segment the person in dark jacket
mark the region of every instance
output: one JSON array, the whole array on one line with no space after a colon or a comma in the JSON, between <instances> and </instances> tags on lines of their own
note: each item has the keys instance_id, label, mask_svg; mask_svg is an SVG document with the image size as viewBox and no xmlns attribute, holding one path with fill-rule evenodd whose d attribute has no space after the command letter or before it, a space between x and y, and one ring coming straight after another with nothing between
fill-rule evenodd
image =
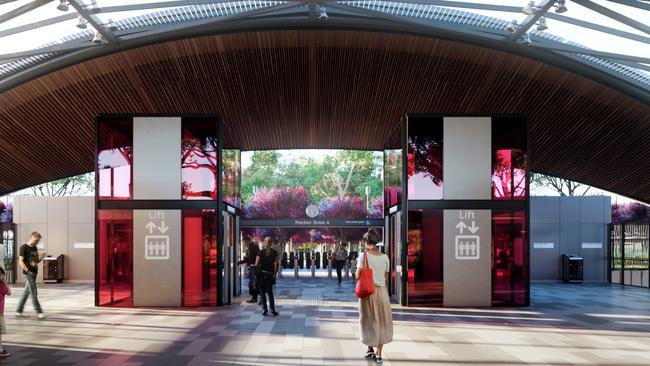
<instances>
[{"instance_id":1,"label":"person in dark jacket","mask_svg":"<svg viewBox=\"0 0 650 366\"><path fill-rule=\"evenodd\" d=\"M279 257L277 252L271 248L272 241L272 237L266 237L264 241L264 249L259 252L255 263L258 269L257 276L257 287L260 291L263 308L263 315L268 315L267 298L268 300L270 309L273 316L277 316L278 314L275 310L275 303L274 299L273 288L278 270L279 264Z\"/></svg>"},{"instance_id":2,"label":"person in dark jacket","mask_svg":"<svg viewBox=\"0 0 650 366\"><path fill-rule=\"evenodd\" d=\"M246 246L247 250L244 259L238 262L238 265L245 264L247 265L247 272L249 281L248 284L249 293L251 298L245 302L250 303L258 303L258 296L259 290L255 287L256 265L256 260L259 252L259 248L257 244L248 237L243 239L243 241Z\"/></svg>"}]
</instances>

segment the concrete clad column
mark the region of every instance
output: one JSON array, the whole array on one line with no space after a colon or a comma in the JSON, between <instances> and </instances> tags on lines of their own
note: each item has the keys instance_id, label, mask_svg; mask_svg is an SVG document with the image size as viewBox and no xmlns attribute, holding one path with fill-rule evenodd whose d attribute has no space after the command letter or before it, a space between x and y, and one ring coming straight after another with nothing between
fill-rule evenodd
<instances>
[{"instance_id":1,"label":"concrete clad column","mask_svg":"<svg viewBox=\"0 0 650 366\"><path fill-rule=\"evenodd\" d=\"M443 135L443 199L457 199L462 200L491 199L491 167L492 163L491 142L491 117L445 117Z\"/></svg>"},{"instance_id":2,"label":"concrete clad column","mask_svg":"<svg viewBox=\"0 0 650 366\"><path fill-rule=\"evenodd\" d=\"M163 200L170 199L181 199L181 117L135 117L133 125L133 181L134 199L159 199Z\"/></svg>"},{"instance_id":3,"label":"concrete clad column","mask_svg":"<svg viewBox=\"0 0 650 366\"><path fill-rule=\"evenodd\" d=\"M181 306L181 210L133 210L133 282L134 306Z\"/></svg>"},{"instance_id":4,"label":"concrete clad column","mask_svg":"<svg viewBox=\"0 0 650 366\"><path fill-rule=\"evenodd\" d=\"M491 210L444 210L443 256L444 306L491 306ZM491 200L492 151L491 117L445 117L443 121L443 200Z\"/></svg>"},{"instance_id":5,"label":"concrete clad column","mask_svg":"<svg viewBox=\"0 0 650 366\"><path fill-rule=\"evenodd\" d=\"M491 210L444 210L444 233L443 237L444 253L443 269L444 273L444 306L491 306Z\"/></svg>"}]
</instances>

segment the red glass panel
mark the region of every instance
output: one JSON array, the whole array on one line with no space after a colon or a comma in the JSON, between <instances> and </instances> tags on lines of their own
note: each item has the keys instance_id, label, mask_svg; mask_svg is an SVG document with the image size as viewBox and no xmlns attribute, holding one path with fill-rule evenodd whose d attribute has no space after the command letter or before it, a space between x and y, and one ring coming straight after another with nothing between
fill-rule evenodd
<instances>
[{"instance_id":1,"label":"red glass panel","mask_svg":"<svg viewBox=\"0 0 650 366\"><path fill-rule=\"evenodd\" d=\"M492 186L493 198L499 200L525 199L527 196L526 177L527 165L526 142L526 120L519 118L494 118L492 125L493 161Z\"/></svg>"},{"instance_id":2,"label":"red glass panel","mask_svg":"<svg viewBox=\"0 0 650 366\"><path fill-rule=\"evenodd\" d=\"M492 217L493 223L492 239L493 275L492 301L493 305L514 306L526 306L528 273L527 254L526 222L525 211L504 211L493 211Z\"/></svg>"},{"instance_id":3,"label":"red glass panel","mask_svg":"<svg viewBox=\"0 0 650 366\"><path fill-rule=\"evenodd\" d=\"M129 307L133 306L133 218L131 210L98 210L98 244L97 249L99 256L98 278L99 282L99 306Z\"/></svg>"},{"instance_id":4,"label":"red glass panel","mask_svg":"<svg viewBox=\"0 0 650 366\"><path fill-rule=\"evenodd\" d=\"M443 123L441 118L409 118L408 133L408 200L435 200L442 199L443 195Z\"/></svg>"},{"instance_id":5,"label":"red glass panel","mask_svg":"<svg viewBox=\"0 0 650 366\"><path fill-rule=\"evenodd\" d=\"M183 306L216 306L217 300L217 283L216 279L217 263L217 252L216 215L214 210L183 210L183 260L184 264L183 289Z\"/></svg>"},{"instance_id":6,"label":"red glass panel","mask_svg":"<svg viewBox=\"0 0 650 366\"><path fill-rule=\"evenodd\" d=\"M443 306L443 275L442 258L443 254L442 235L442 210L409 210L408 222L408 306Z\"/></svg>"},{"instance_id":7,"label":"red glass panel","mask_svg":"<svg viewBox=\"0 0 650 366\"><path fill-rule=\"evenodd\" d=\"M132 143L133 129L132 120L116 120L108 119L99 122L98 160L98 185L97 189L99 199L128 199L132 198Z\"/></svg>"},{"instance_id":8,"label":"red glass panel","mask_svg":"<svg viewBox=\"0 0 650 366\"><path fill-rule=\"evenodd\" d=\"M193 200L200 199L215 200L217 196L217 158L218 153L217 138L217 129L215 121L210 119L182 119L182 141L181 146L182 154L181 158L182 180L182 195L183 199Z\"/></svg>"}]
</instances>

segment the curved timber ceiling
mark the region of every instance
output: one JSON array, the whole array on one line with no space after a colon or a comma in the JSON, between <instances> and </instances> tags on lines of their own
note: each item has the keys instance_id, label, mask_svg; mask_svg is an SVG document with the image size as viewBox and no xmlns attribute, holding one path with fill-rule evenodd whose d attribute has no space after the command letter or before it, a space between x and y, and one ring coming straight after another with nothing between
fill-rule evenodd
<instances>
[{"instance_id":1,"label":"curved timber ceiling","mask_svg":"<svg viewBox=\"0 0 650 366\"><path fill-rule=\"evenodd\" d=\"M650 146L650 106L621 92L576 74L536 61L500 51L452 41L410 35L353 31L290 30L228 34L179 40L123 51L77 64L24 83L0 94L0 195L46 181L94 170L94 127L96 116L107 113L150 114L220 113L235 135L225 143L232 146L238 141L242 149L319 148L381 149L398 122L406 113L471 114L515 114L529 116L531 170L582 182L650 203L650 160L644 157Z\"/></svg>"}]
</instances>

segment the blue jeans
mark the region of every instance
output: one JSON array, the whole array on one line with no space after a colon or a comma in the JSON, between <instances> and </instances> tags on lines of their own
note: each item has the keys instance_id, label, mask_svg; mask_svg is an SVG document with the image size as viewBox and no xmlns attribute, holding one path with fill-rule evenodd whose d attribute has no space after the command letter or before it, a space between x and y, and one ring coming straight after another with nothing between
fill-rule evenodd
<instances>
[{"instance_id":1,"label":"blue jeans","mask_svg":"<svg viewBox=\"0 0 650 366\"><path fill-rule=\"evenodd\" d=\"M249 284L248 282L249 294L253 297L251 298L257 299L258 294L258 290L255 287L255 282L256 270L257 270L256 266L253 266L249 265L247 270L248 272Z\"/></svg>"},{"instance_id":2,"label":"blue jeans","mask_svg":"<svg viewBox=\"0 0 650 366\"><path fill-rule=\"evenodd\" d=\"M17 310L18 313L22 313L26 302L28 297L31 295L32 304L34 308L37 313L41 313L43 312L37 297L36 274L32 273L33 274L22 274L25 281L25 289L18 303Z\"/></svg>"}]
</instances>

